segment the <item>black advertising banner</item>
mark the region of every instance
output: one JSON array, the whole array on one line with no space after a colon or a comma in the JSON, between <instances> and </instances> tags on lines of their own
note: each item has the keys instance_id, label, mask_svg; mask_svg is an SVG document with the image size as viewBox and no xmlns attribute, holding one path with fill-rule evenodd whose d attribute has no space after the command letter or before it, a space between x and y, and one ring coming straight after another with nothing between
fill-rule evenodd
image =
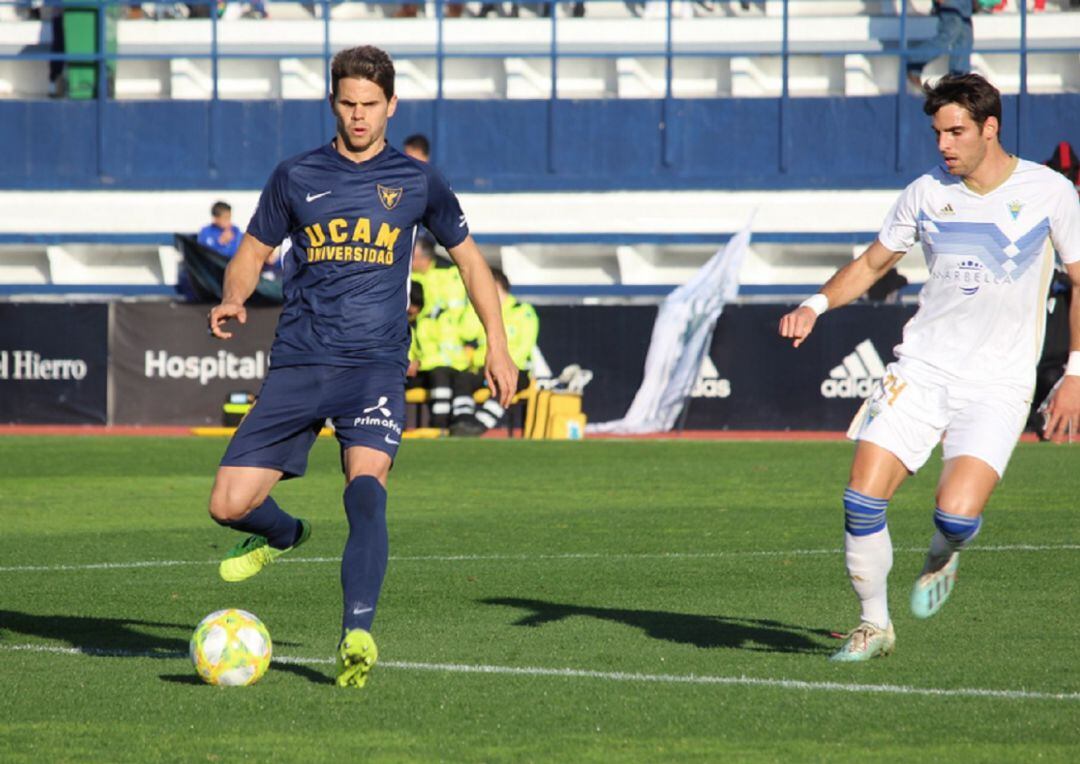
<instances>
[{"instance_id":1,"label":"black advertising banner","mask_svg":"<svg viewBox=\"0 0 1080 764\"><path fill-rule=\"evenodd\" d=\"M691 398L685 422L686 429L844 430L885 367L893 359L892 348L899 342L903 325L914 314L915 307L888 305L854 305L830 312L819 321L811 338L797 350L777 335L778 321L791 305L727 306L718 322L709 355L704 359ZM539 349L554 376L571 363L594 371L593 381L586 387L583 405L590 422L602 422L623 417L641 384L646 356L657 309L650 306L538 306L540 325Z\"/></svg>"},{"instance_id":2,"label":"black advertising banner","mask_svg":"<svg viewBox=\"0 0 1080 764\"><path fill-rule=\"evenodd\" d=\"M268 368L269 354L279 310L271 308L248 308L246 325L230 322L228 328L235 336L226 342L207 335L207 306L159 303L119 303L114 306L111 346L113 375L112 394L113 421L117 424L194 425L221 425L224 400L233 392L257 393Z\"/></svg>"},{"instance_id":3,"label":"black advertising banner","mask_svg":"<svg viewBox=\"0 0 1080 764\"><path fill-rule=\"evenodd\" d=\"M689 429L845 430L858 408L893 357L892 349L900 340L903 326L914 313L915 307L888 305L853 305L826 314L818 322L810 338L797 349L777 336L779 318L793 307L779 304L726 307L717 325L710 353L703 363L693 394L685 426Z\"/></svg>"},{"instance_id":4,"label":"black advertising banner","mask_svg":"<svg viewBox=\"0 0 1080 764\"><path fill-rule=\"evenodd\" d=\"M101 304L83 304L75 305L0 303L0 422L38 424L105 424L107 416L108 306Z\"/></svg>"},{"instance_id":5,"label":"black advertising banner","mask_svg":"<svg viewBox=\"0 0 1080 764\"><path fill-rule=\"evenodd\" d=\"M585 389L583 408L591 423L623 417L643 379L644 362L657 312L657 306L536 306L539 322L538 347L553 376L557 376L567 365L576 364L593 372L594 378Z\"/></svg>"}]
</instances>

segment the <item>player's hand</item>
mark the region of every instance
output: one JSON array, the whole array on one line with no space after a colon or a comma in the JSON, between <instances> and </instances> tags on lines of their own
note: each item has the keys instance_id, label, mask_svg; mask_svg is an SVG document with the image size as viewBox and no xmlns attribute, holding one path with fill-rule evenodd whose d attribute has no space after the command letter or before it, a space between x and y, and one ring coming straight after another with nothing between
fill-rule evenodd
<instances>
[{"instance_id":1,"label":"player's hand","mask_svg":"<svg viewBox=\"0 0 1080 764\"><path fill-rule=\"evenodd\" d=\"M242 304L232 303L223 303L212 308L208 315L208 332L215 337L226 340L231 338L234 334L221 329L229 320L235 319L241 324L246 324L246 310Z\"/></svg>"},{"instance_id":2,"label":"player's hand","mask_svg":"<svg viewBox=\"0 0 1080 764\"><path fill-rule=\"evenodd\" d=\"M793 347L798 348L812 331L818 317L812 308L801 306L781 317L779 328L780 336L793 339Z\"/></svg>"},{"instance_id":3,"label":"player's hand","mask_svg":"<svg viewBox=\"0 0 1080 764\"><path fill-rule=\"evenodd\" d=\"M1080 437L1080 376L1070 375L1064 378L1060 386L1055 393L1046 410L1046 422L1044 426L1044 436L1055 443L1072 442L1074 436Z\"/></svg>"},{"instance_id":4,"label":"player's hand","mask_svg":"<svg viewBox=\"0 0 1080 764\"><path fill-rule=\"evenodd\" d=\"M499 402L504 408L508 408L517 388L519 371L506 349L496 349L489 346L485 363L485 379L488 387Z\"/></svg>"}]
</instances>

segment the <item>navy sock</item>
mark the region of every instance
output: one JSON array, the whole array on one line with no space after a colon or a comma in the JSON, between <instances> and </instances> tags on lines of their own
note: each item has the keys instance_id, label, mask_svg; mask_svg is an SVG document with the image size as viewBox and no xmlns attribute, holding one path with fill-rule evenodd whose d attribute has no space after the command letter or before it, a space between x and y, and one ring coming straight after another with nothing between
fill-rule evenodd
<instances>
[{"instance_id":1,"label":"navy sock","mask_svg":"<svg viewBox=\"0 0 1080 764\"><path fill-rule=\"evenodd\" d=\"M263 536L267 539L270 546L277 549L286 549L292 546L299 537L301 528L297 519L282 510L269 495L263 503L238 520L230 521L216 521L221 525L242 531Z\"/></svg>"},{"instance_id":2,"label":"navy sock","mask_svg":"<svg viewBox=\"0 0 1080 764\"><path fill-rule=\"evenodd\" d=\"M370 631L388 560L388 536L386 518L387 491L374 477L363 475L352 480L344 491L344 505L350 529L342 559L341 578L343 593L343 632L358 628Z\"/></svg>"}]
</instances>

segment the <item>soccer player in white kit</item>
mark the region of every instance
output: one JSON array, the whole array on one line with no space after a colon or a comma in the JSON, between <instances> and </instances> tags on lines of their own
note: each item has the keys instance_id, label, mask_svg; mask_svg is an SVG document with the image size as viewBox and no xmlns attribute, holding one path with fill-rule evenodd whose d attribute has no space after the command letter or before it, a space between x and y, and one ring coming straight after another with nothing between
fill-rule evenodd
<instances>
[{"instance_id":1,"label":"soccer player in white kit","mask_svg":"<svg viewBox=\"0 0 1080 764\"><path fill-rule=\"evenodd\" d=\"M892 653L896 640L887 605L886 582L892 563L892 547L886 522L886 505L903 481L921 467L939 442L943 442L944 466L936 492L935 527L925 565L911 592L912 614L924 619L939 611L955 585L959 553L979 532L986 502L1003 473L1025 423L1035 383L1035 368L1042 348L1046 297L1056 249L1072 281L1070 356L1065 375L1047 411L1045 433L1058 443L1080 432L1080 202L1071 182L1048 168L1007 154L999 142L1001 107L999 91L979 75L946 76L925 90L926 105L944 162L908 185L889 213L876 241L858 258L837 272L817 294L781 319L779 332L797 347L808 337L821 313L854 301L920 241L931 276L919 294L919 309L905 327L896 358L851 425L849 436L858 441L847 489L844 494L846 564L851 583L862 605L861 621L832 659L838 661L862 661Z\"/></svg>"}]
</instances>

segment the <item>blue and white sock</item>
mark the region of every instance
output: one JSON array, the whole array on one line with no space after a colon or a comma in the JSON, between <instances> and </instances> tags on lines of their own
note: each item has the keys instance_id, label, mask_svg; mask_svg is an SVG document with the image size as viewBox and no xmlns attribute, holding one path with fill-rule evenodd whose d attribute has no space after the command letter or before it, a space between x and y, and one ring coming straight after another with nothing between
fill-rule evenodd
<instances>
[{"instance_id":1,"label":"blue and white sock","mask_svg":"<svg viewBox=\"0 0 1080 764\"><path fill-rule=\"evenodd\" d=\"M342 558L341 581L343 592L343 633L358 628L370 631L388 560L388 536L386 518L387 491L373 476L364 475L353 479L345 489L343 500L350 530Z\"/></svg>"},{"instance_id":2,"label":"blue and white sock","mask_svg":"<svg viewBox=\"0 0 1080 764\"><path fill-rule=\"evenodd\" d=\"M938 570L946 564L953 553L966 547L975 539L982 527L982 516L971 517L949 513L937 507L934 514L934 523L937 529L931 541L923 574Z\"/></svg>"},{"instance_id":3,"label":"blue and white sock","mask_svg":"<svg viewBox=\"0 0 1080 764\"><path fill-rule=\"evenodd\" d=\"M843 501L845 512L845 559L851 584L861 603L861 619L885 629L890 623L887 600L887 577L893 564L893 551L886 520L888 500L867 496L849 487L844 492Z\"/></svg>"}]
</instances>

